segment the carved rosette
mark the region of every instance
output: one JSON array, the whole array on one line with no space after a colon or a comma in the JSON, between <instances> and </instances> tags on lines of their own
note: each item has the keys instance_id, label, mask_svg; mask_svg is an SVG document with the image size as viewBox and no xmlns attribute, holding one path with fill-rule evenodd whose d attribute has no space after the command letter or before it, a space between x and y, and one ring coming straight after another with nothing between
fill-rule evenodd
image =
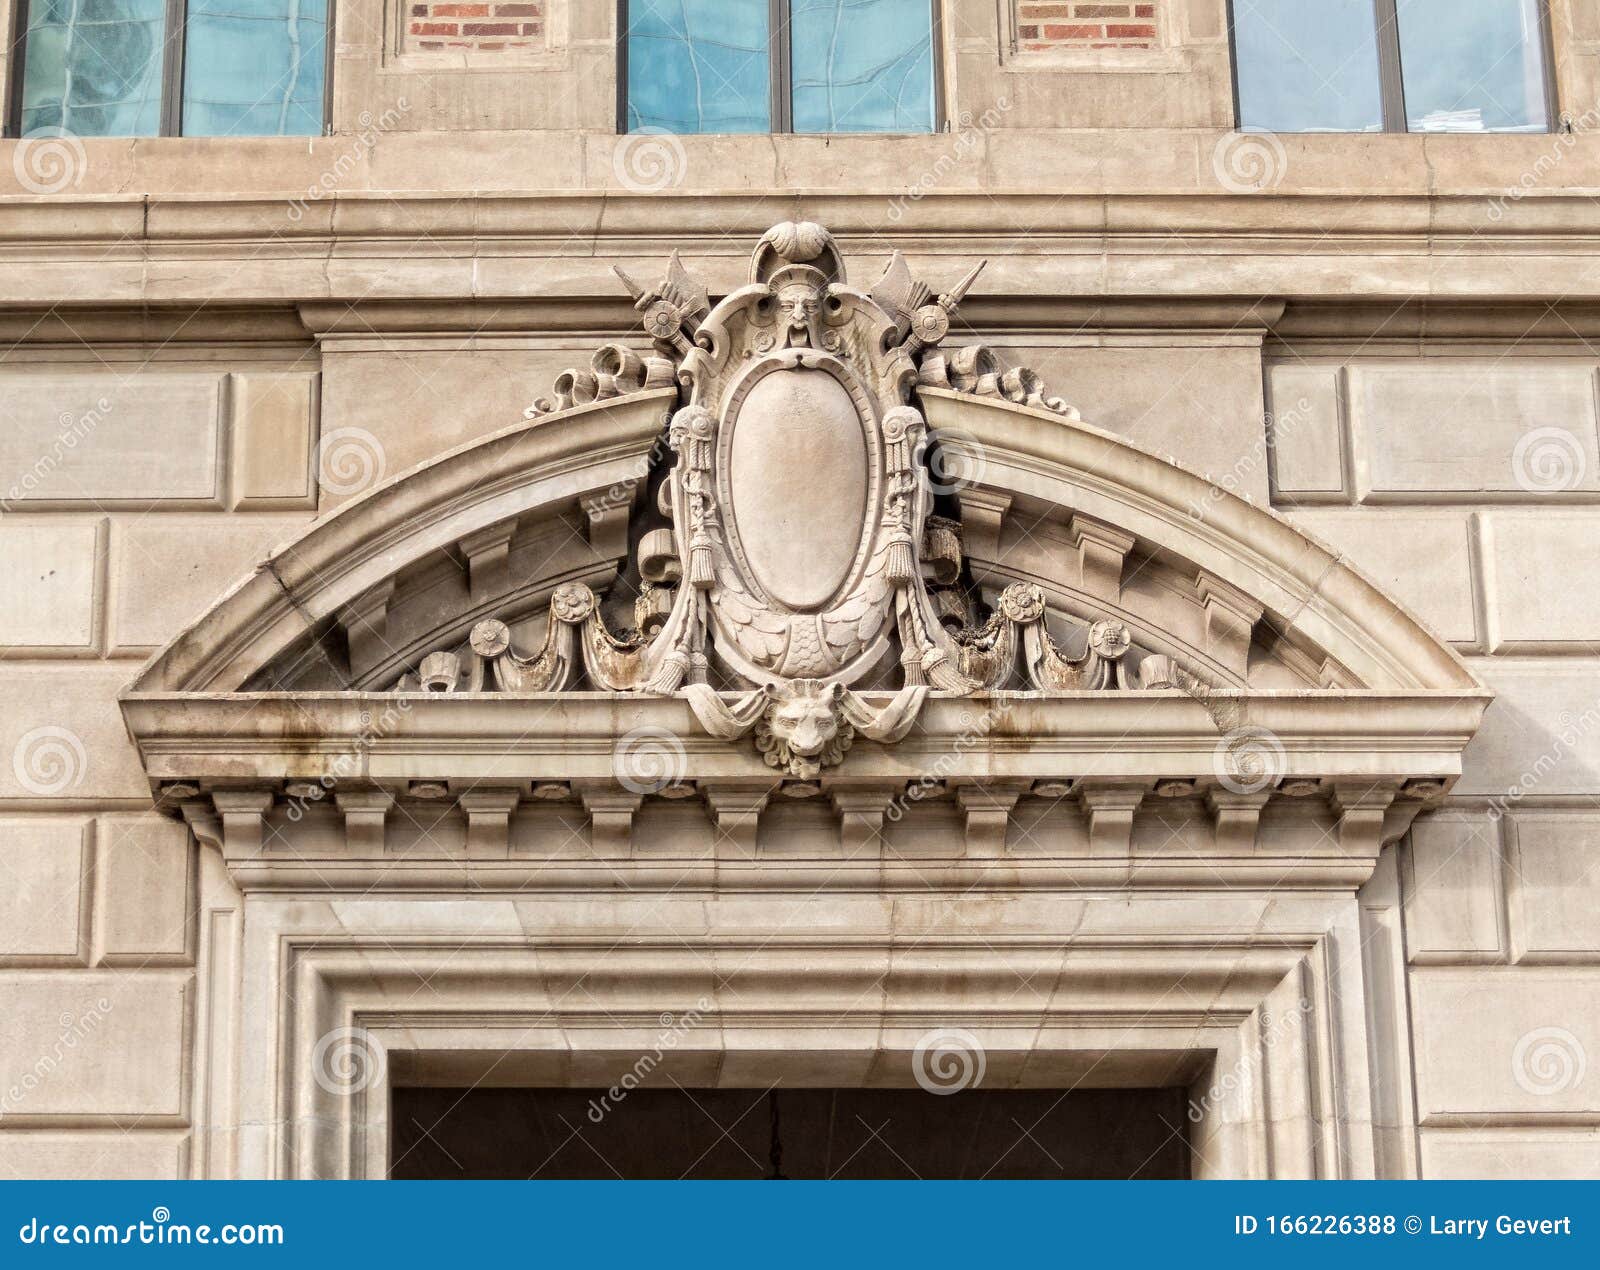
<instances>
[{"instance_id":1,"label":"carved rosette","mask_svg":"<svg viewBox=\"0 0 1600 1270\"><path fill-rule=\"evenodd\" d=\"M644 357L620 345L605 345L584 369L565 372L529 416L674 384L681 394L665 435L671 461L656 504L669 525L640 532L635 560L641 584L632 606L636 630L620 637L608 630L596 593L580 583L565 583L551 594L544 644L530 656L516 651L506 622L489 618L474 625L465 647L430 654L400 685L443 691L609 691L683 695L708 733L731 740L750 734L766 764L804 782L840 762L859 739L892 745L912 727L929 691L964 694L1023 687L1049 693L1130 688L1123 668L1132 643L1127 627L1105 618L1089 625L1082 654L1069 656L1047 630L1045 594L1032 583L1007 586L981 626L966 624L975 595L962 592L961 525L936 515L924 457L929 428L912 395L922 385L994 397L1076 418L1027 368L1004 369L982 345L944 351L954 313L982 265L941 296L914 278L899 253L871 292L852 289L832 235L815 224L797 221L769 229L753 251L748 283L715 304L674 253L663 280L645 288L621 272L654 350ZM886 703L872 704L853 686L898 664L903 685ZM1147 658L1140 686L1161 686L1176 675L1165 659Z\"/></svg>"}]
</instances>

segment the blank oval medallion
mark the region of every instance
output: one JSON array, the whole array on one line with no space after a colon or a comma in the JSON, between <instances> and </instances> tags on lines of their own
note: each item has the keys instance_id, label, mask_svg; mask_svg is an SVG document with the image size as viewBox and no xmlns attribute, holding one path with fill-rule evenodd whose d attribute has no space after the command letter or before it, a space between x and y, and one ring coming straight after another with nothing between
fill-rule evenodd
<instances>
[{"instance_id":1,"label":"blank oval medallion","mask_svg":"<svg viewBox=\"0 0 1600 1270\"><path fill-rule=\"evenodd\" d=\"M814 611L834 596L847 579L863 536L868 484L868 453L855 403L843 385L824 371L787 369L767 373L746 395L732 424L729 482L733 519L750 569L769 596L795 610Z\"/></svg>"}]
</instances>

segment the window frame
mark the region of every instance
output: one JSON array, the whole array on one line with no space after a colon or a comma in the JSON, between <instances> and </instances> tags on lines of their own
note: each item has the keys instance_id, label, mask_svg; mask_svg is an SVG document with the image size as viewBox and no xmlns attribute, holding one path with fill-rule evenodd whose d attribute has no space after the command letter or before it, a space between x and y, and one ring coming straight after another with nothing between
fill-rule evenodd
<instances>
[{"instance_id":1,"label":"window frame","mask_svg":"<svg viewBox=\"0 0 1600 1270\"><path fill-rule=\"evenodd\" d=\"M183 71L186 52L188 0L164 0L160 107L157 133L151 134L103 134L108 139L125 135L152 135L158 137L183 137L182 126ZM14 7L4 119L0 137L21 138L29 13L33 0L18 0ZM331 134L337 0L328 0L324 42L324 74L322 100L322 130L320 134L289 134L294 137ZM276 137L281 134L231 134L236 140L251 137Z\"/></svg>"},{"instance_id":2,"label":"window frame","mask_svg":"<svg viewBox=\"0 0 1600 1270\"><path fill-rule=\"evenodd\" d=\"M1408 127L1403 78L1403 52L1400 41L1397 0L1373 0L1382 126L1380 133L1368 134L1352 131L1326 135L1452 135L1447 133L1414 132ZM1544 134L1526 133L1520 135L1544 135L1563 132L1554 55L1553 26L1549 0L1537 0L1543 86L1547 125ZM1227 12L1234 129L1243 129L1235 20L1236 0L1227 0ZM1476 136L1497 135L1493 132L1458 134ZM1307 132L1294 135L1321 135Z\"/></svg>"},{"instance_id":3,"label":"window frame","mask_svg":"<svg viewBox=\"0 0 1600 1270\"><path fill-rule=\"evenodd\" d=\"M942 0L929 0L932 85L933 89L932 126L929 132L848 131L844 132L796 132L793 126L793 100L792 49L789 27L792 0L767 0L769 29L769 129L764 133L740 134L709 133L681 135L772 135L890 137L934 135L948 130L945 95ZM628 56L629 0L617 0L617 52L616 135L629 135L628 118L629 61Z\"/></svg>"}]
</instances>

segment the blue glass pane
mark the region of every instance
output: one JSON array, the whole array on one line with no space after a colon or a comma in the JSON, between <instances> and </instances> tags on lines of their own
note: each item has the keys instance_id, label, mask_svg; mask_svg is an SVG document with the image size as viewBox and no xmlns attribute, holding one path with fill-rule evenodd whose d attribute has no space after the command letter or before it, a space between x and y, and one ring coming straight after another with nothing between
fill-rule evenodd
<instances>
[{"instance_id":1,"label":"blue glass pane","mask_svg":"<svg viewBox=\"0 0 1600 1270\"><path fill-rule=\"evenodd\" d=\"M769 93L768 6L765 0L629 0L627 36L628 92L626 127L631 132L646 130L680 133L762 133L770 128Z\"/></svg>"},{"instance_id":2,"label":"blue glass pane","mask_svg":"<svg viewBox=\"0 0 1600 1270\"><path fill-rule=\"evenodd\" d=\"M315 135L323 132L325 47L327 0L189 0L182 109L182 133L193 136Z\"/></svg>"},{"instance_id":3,"label":"blue glass pane","mask_svg":"<svg viewBox=\"0 0 1600 1270\"><path fill-rule=\"evenodd\" d=\"M1404 89L1410 131L1545 131L1548 127L1545 91L1544 47L1537 0L1400 0L1398 8Z\"/></svg>"},{"instance_id":4,"label":"blue glass pane","mask_svg":"<svg viewBox=\"0 0 1600 1270\"><path fill-rule=\"evenodd\" d=\"M21 129L24 135L42 128L61 129L77 135L152 135L159 131L164 0L32 0L26 37Z\"/></svg>"},{"instance_id":5,"label":"blue glass pane","mask_svg":"<svg viewBox=\"0 0 1600 1270\"><path fill-rule=\"evenodd\" d=\"M932 8L928 0L793 0L791 34L794 129L798 132L931 132L934 127Z\"/></svg>"},{"instance_id":6,"label":"blue glass pane","mask_svg":"<svg viewBox=\"0 0 1600 1270\"><path fill-rule=\"evenodd\" d=\"M1381 131L1383 121L1374 0L1234 0L1235 53L1241 127L1277 132L1324 131Z\"/></svg>"}]
</instances>

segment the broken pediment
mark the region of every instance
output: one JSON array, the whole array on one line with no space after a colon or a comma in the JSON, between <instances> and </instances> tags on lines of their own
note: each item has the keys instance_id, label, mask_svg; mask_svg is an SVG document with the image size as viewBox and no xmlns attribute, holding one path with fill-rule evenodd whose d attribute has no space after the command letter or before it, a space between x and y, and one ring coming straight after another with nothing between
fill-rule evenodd
<instances>
[{"instance_id":1,"label":"broken pediment","mask_svg":"<svg viewBox=\"0 0 1600 1270\"><path fill-rule=\"evenodd\" d=\"M626 277L649 347L612 344L561 377L517 425L443 455L348 504L279 551L153 660L123 701L156 790L315 780L394 790L482 781L557 794L618 784L613 753L641 727L671 738L678 785L783 782L811 791L842 781L906 782L937 763L942 779L1064 791L1094 775L1181 791L1246 785L1232 738L1268 733L1271 772L1255 789L1361 780L1436 793L1448 784L1488 699L1456 655L1344 562L1288 523L1168 461L1086 424L1029 369L1003 367L986 347L955 344L952 325L981 265L937 291L897 256L870 291L849 284L843 253L825 229L805 222L776 225L754 247L748 284L715 301L675 255L651 285ZM361 727L402 702L391 726Z\"/></svg>"}]
</instances>

